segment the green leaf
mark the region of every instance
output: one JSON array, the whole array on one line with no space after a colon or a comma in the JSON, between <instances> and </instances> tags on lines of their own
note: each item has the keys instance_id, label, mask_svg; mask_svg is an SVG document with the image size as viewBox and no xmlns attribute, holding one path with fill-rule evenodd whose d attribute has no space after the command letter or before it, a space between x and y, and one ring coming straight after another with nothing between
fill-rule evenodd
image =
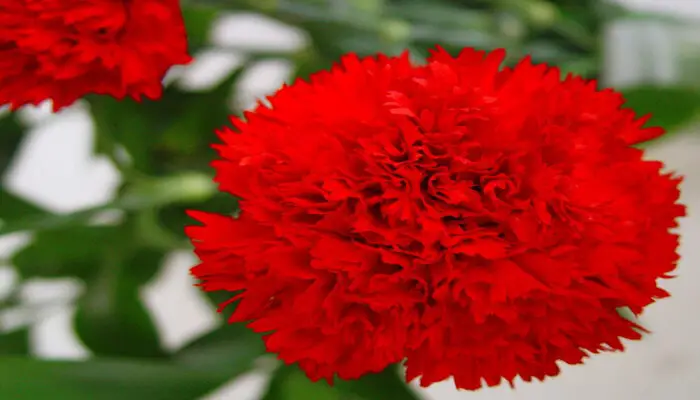
<instances>
[{"instance_id":1,"label":"green leaf","mask_svg":"<svg viewBox=\"0 0 700 400\"><path fill-rule=\"evenodd\" d=\"M178 351L174 356L174 362L200 369L207 369L227 371L230 377L235 377L252 369L256 359L265 354L265 348L260 336L249 330L242 324L226 324L195 340Z\"/></svg>"},{"instance_id":2,"label":"green leaf","mask_svg":"<svg viewBox=\"0 0 700 400\"><path fill-rule=\"evenodd\" d=\"M295 366L291 366L283 365L276 370L270 381L267 389L261 400L295 400L299 399L312 400L341 400L343 399L338 391L328 385L325 381L313 382L308 379L308 377Z\"/></svg>"},{"instance_id":3,"label":"green leaf","mask_svg":"<svg viewBox=\"0 0 700 400\"><path fill-rule=\"evenodd\" d=\"M161 346L158 333L149 313L140 299L139 294L141 276L129 272L140 267L152 268L152 265L138 266L129 265L129 261L139 260L139 255L125 258L121 250L117 246L114 251L101 254L104 258L101 265L94 265L99 273L89 281L86 291L79 301L75 319L76 334L85 345L95 354L101 356L145 357L161 357L166 356ZM153 254L142 254L142 259L153 261Z\"/></svg>"},{"instance_id":4,"label":"green leaf","mask_svg":"<svg viewBox=\"0 0 700 400\"><path fill-rule=\"evenodd\" d=\"M186 171L161 178L140 178L124 187L121 198L109 203L66 214L54 214L43 211L29 203L7 192L0 190L0 236L23 231L43 231L80 228L102 213L109 211L136 211L140 212L169 205L195 203L212 200L216 192L216 187L209 174ZM2 215L7 215L7 219L3 219Z\"/></svg>"},{"instance_id":5,"label":"green leaf","mask_svg":"<svg viewBox=\"0 0 700 400\"><path fill-rule=\"evenodd\" d=\"M241 66L231 72L229 76L213 88L203 91L185 91L174 85L166 89L162 104L165 112L174 112L172 122L162 130L156 148L157 154L167 161L171 167L193 169L202 168L202 159L209 159L215 155L211 147L212 142L219 141L214 131L229 123L229 116L233 113L228 101L234 87L248 66L256 57L252 57Z\"/></svg>"},{"instance_id":6,"label":"green leaf","mask_svg":"<svg viewBox=\"0 0 700 400\"><path fill-rule=\"evenodd\" d=\"M183 5L182 11L188 39L188 43L190 52L194 52L205 46L208 42L212 24L216 19L219 12L217 9Z\"/></svg>"},{"instance_id":7,"label":"green leaf","mask_svg":"<svg viewBox=\"0 0 700 400\"><path fill-rule=\"evenodd\" d=\"M700 90L684 87L672 87L641 86L620 90L626 100L624 107L633 109L639 116L652 113L652 118L647 122L647 126L659 126L669 131L673 131L689 123L700 115Z\"/></svg>"},{"instance_id":8,"label":"green leaf","mask_svg":"<svg viewBox=\"0 0 700 400\"><path fill-rule=\"evenodd\" d=\"M40 218L50 214L36 205L27 200L21 198L8 191L4 190L0 186L0 233L4 225L11 225L17 220L28 218Z\"/></svg>"},{"instance_id":9,"label":"green leaf","mask_svg":"<svg viewBox=\"0 0 700 400\"><path fill-rule=\"evenodd\" d=\"M8 219L4 223L0 223L0 236L23 231L39 231L55 229L67 229L86 224L93 218L105 211L111 211L124 208L119 203L112 203L98 206L66 214L55 214L41 211L34 205L11 195L7 197L7 192L0 191L0 200L9 199L8 203L14 202L20 200L13 206L9 206L6 208L12 210L14 206L24 210L26 215L9 214ZM1 205L0 210L5 209ZM4 214L8 211L2 211Z\"/></svg>"},{"instance_id":10,"label":"green leaf","mask_svg":"<svg viewBox=\"0 0 700 400\"><path fill-rule=\"evenodd\" d=\"M22 277L52 277L75 276L85 280L87 284L85 293L79 302L75 319L77 334L87 347L99 355L154 357L163 355L156 330L147 311L139 298L139 288L158 271L165 253L159 250L148 248L132 242L131 227L128 218L123 226L78 226L60 230L50 230L37 232L32 243L15 254L11 260Z\"/></svg>"},{"instance_id":11,"label":"green leaf","mask_svg":"<svg viewBox=\"0 0 700 400\"><path fill-rule=\"evenodd\" d=\"M36 233L33 242L16 253L11 260L12 264L16 266L20 275L26 278L43 277L47 278L73 276L84 278L89 277L95 273L101 257L99 249L114 245L121 237L118 227L106 226L77 226L66 229L41 231Z\"/></svg>"},{"instance_id":12,"label":"green leaf","mask_svg":"<svg viewBox=\"0 0 700 400\"><path fill-rule=\"evenodd\" d=\"M126 187L120 202L130 209L141 209L162 206L167 204L207 200L217 192L216 185L213 181L212 177L207 174L192 172L184 172L160 178L150 178L138 181L131 185Z\"/></svg>"},{"instance_id":13,"label":"green leaf","mask_svg":"<svg viewBox=\"0 0 700 400\"><path fill-rule=\"evenodd\" d=\"M346 381L336 380L333 387L329 386L325 381L311 382L296 365L289 366L284 365L276 370L270 382L267 390L262 400L294 400L298 399L321 400L418 400L422 399L401 379L397 372L397 366L390 366L381 373L366 375L359 379Z\"/></svg>"},{"instance_id":14,"label":"green leaf","mask_svg":"<svg viewBox=\"0 0 700 400\"><path fill-rule=\"evenodd\" d=\"M24 128L17 119L16 114L12 113L0 116L0 179L4 175L5 171L12 161L24 137Z\"/></svg>"},{"instance_id":15,"label":"green leaf","mask_svg":"<svg viewBox=\"0 0 700 400\"><path fill-rule=\"evenodd\" d=\"M408 386L400 376L398 372L398 366L394 365L388 367L383 371L379 373L366 375L357 380L344 381L338 380L334 386L344 395L353 395L366 400L373 400L377 399L386 400L421 400L415 391Z\"/></svg>"},{"instance_id":16,"label":"green leaf","mask_svg":"<svg viewBox=\"0 0 700 400\"><path fill-rule=\"evenodd\" d=\"M128 152L131 163L136 170L149 171L151 163L149 159L149 146L153 141L152 135L156 133L152 131L154 123L147 117L156 118L148 109L151 103L147 100L140 104L130 99L117 100L108 96L86 96L93 117L95 132L95 151L99 154L112 154L116 151L115 146L120 145Z\"/></svg>"},{"instance_id":17,"label":"green leaf","mask_svg":"<svg viewBox=\"0 0 700 400\"><path fill-rule=\"evenodd\" d=\"M17 357L0 357L0 399L100 400L190 400L202 397L227 380L226 371L196 369L167 363L144 360L95 359L81 362L63 361L46 361Z\"/></svg>"},{"instance_id":18,"label":"green leaf","mask_svg":"<svg viewBox=\"0 0 700 400\"><path fill-rule=\"evenodd\" d=\"M145 247L138 247L127 257L124 263L125 273L129 278L133 285L141 285L146 283L151 280L160 269L165 259L166 255L165 250Z\"/></svg>"},{"instance_id":19,"label":"green leaf","mask_svg":"<svg viewBox=\"0 0 700 400\"><path fill-rule=\"evenodd\" d=\"M0 181L4 176L5 172L13 160L15 155L21 144L24 137L24 128L17 119L16 114L10 113L0 117ZM46 212L31 202L21 198L7 191L0 184L0 231L4 225L9 224L18 219L32 216L34 217L47 214Z\"/></svg>"},{"instance_id":20,"label":"green leaf","mask_svg":"<svg viewBox=\"0 0 700 400\"><path fill-rule=\"evenodd\" d=\"M560 70L563 77L570 73L576 75L588 78L591 78L597 74L599 70L599 62L594 58L590 58L585 57L581 58L575 59L570 59L565 61L560 64Z\"/></svg>"},{"instance_id":21,"label":"green leaf","mask_svg":"<svg viewBox=\"0 0 700 400\"><path fill-rule=\"evenodd\" d=\"M7 332L0 332L0 356L15 355L27 355L29 352L29 329L26 327Z\"/></svg>"},{"instance_id":22,"label":"green leaf","mask_svg":"<svg viewBox=\"0 0 700 400\"><path fill-rule=\"evenodd\" d=\"M436 3L430 7L426 7L422 1L410 1L406 3L391 5L388 14L397 17L405 19L412 22L424 24L439 28L450 28L463 29L473 31L489 31L493 29L494 25L493 16L490 11L477 10L445 4Z\"/></svg>"},{"instance_id":23,"label":"green leaf","mask_svg":"<svg viewBox=\"0 0 700 400\"><path fill-rule=\"evenodd\" d=\"M231 113L226 99L245 67L244 65L231 73L229 77L212 89L198 92L181 90L176 84L166 87L162 98L157 101L144 100L141 104L131 100L118 101L107 96L93 96L88 98L95 125L98 141L97 152L111 151L115 144L122 146L129 155L134 170L151 175L164 175L174 171L195 168L202 169L203 165L202 160L210 158L213 154L210 145L216 138L214 130L228 123L228 117Z\"/></svg>"}]
</instances>

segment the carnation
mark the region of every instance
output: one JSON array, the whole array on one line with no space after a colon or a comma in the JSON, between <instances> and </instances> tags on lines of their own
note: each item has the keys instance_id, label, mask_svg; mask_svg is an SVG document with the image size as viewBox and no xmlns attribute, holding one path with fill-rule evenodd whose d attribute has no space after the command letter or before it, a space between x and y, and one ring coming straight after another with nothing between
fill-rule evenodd
<instances>
[{"instance_id":1,"label":"carnation","mask_svg":"<svg viewBox=\"0 0 700 400\"><path fill-rule=\"evenodd\" d=\"M407 381L419 377L423 387L451 377L459 389L474 389L520 378L526 381L559 374L558 363L579 364L592 353L623 350L623 339L640 340L643 328L617 313L623 306L638 314L655 300L669 296L656 282L670 276L676 265L678 237L670 231L686 210L678 202L680 178L664 171L661 162L644 160L644 151L632 145L662 135L662 128L644 126L648 118L637 118L617 92L598 89L596 82L569 75L563 78L557 68L533 64L528 57L512 68L501 66L506 52L465 49L455 58L438 46L424 65L413 65L408 55L359 58L351 53L331 69L281 88L263 104L219 131L218 158L213 164L219 189L241 199L238 217L193 211L189 214L201 223L187 228L201 262L191 270L203 290L231 292L230 300L220 307L236 303L229 322L244 322L263 337L267 350L289 364L296 363L313 380L354 379L404 361Z\"/></svg>"},{"instance_id":2,"label":"carnation","mask_svg":"<svg viewBox=\"0 0 700 400\"><path fill-rule=\"evenodd\" d=\"M155 99L160 97L162 90L161 80L172 65L188 63L191 59L187 52L187 39L178 0L156 0L142 1L120 0L73 1L57 0L28 1L0 0L0 105L9 105L13 109L29 104L37 105L48 99L52 100L54 112L71 104L88 93L108 95L121 99L128 96L138 100L144 97Z\"/></svg>"}]
</instances>

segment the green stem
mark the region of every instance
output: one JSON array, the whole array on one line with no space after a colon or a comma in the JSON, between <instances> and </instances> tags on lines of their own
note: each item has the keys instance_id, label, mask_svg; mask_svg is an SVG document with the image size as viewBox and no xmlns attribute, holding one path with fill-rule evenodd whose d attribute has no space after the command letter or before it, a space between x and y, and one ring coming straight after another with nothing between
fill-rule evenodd
<instances>
[{"instance_id":1,"label":"green stem","mask_svg":"<svg viewBox=\"0 0 700 400\"><path fill-rule=\"evenodd\" d=\"M87 223L92 218L102 212L110 210L121 209L120 205L116 203L110 203L66 214L49 214L35 215L0 225L0 236L23 231L44 230L53 229Z\"/></svg>"}]
</instances>

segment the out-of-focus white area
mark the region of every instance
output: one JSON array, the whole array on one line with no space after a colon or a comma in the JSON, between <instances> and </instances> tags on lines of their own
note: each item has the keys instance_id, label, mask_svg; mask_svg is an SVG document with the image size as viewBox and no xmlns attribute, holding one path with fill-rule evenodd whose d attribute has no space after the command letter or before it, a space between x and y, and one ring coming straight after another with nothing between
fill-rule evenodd
<instances>
[{"instance_id":1,"label":"out-of-focus white area","mask_svg":"<svg viewBox=\"0 0 700 400\"><path fill-rule=\"evenodd\" d=\"M688 400L700 398L700 321L697 317L700 295L700 248L700 222L694 211L700 207L700 132L688 135L677 135L651 149L649 157L661 159L686 177L682 195L691 213L682 223L682 260L678 273L681 277L664 283L674 296L649 308L642 321L654 332L641 342L630 344L626 353L595 356L583 366L565 367L561 376L542 383L518 383L515 391L507 386L475 392L457 392L449 380L422 391L428 399L451 400L463 399L502 400L667 400ZM55 115L49 114L46 108L22 110L23 116L34 127L3 183L5 188L57 212L68 212L106 202L112 197L120 178L108 160L92 155L92 123L81 104ZM610 85L632 84L644 80L663 82L681 82L687 75L675 60L682 56L687 43L694 38L700 49L700 33L678 27L633 21L612 26L609 31L606 78ZM32 349L37 356L49 358L84 358L89 354L76 339L70 328L71 302L81 288L73 281L36 281L22 287L23 306L0 315L0 325L9 326L32 323ZM213 328L217 322L213 311L194 288L187 270L196 262L190 253L175 253L169 258L159 277L142 292L168 348L174 348ZM216 43L243 50L263 48L268 51L287 51L304 45L306 39L301 33L255 16L230 17L214 30L212 37ZM244 60L244 53L204 52L192 66L175 70L169 78L189 88L211 86ZM256 98L276 90L290 72L290 66L282 60L260 63L245 76L239 87L239 97L231 100L252 106ZM206 399L256 400L265 381L265 376L251 374L214 392ZM700 0L624 0L641 10L662 11L700 17ZM27 241L21 234L0 238L0 261ZM12 273L0 266L0 298L12 288ZM28 321L25 310L41 310L38 318Z\"/></svg>"},{"instance_id":2,"label":"out-of-focus white area","mask_svg":"<svg viewBox=\"0 0 700 400\"><path fill-rule=\"evenodd\" d=\"M687 17L700 17L700 6L696 0L621 0L616 0L613 2L624 5L631 9L646 12L656 12L671 15L675 15Z\"/></svg>"}]
</instances>

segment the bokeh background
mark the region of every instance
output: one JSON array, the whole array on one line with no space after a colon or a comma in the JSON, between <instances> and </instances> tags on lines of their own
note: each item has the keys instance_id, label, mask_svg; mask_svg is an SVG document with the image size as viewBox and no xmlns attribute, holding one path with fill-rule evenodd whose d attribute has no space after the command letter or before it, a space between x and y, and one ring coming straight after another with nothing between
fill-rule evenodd
<instances>
[{"instance_id":1,"label":"bokeh background","mask_svg":"<svg viewBox=\"0 0 700 400\"><path fill-rule=\"evenodd\" d=\"M466 46L485 48L506 47L511 63L526 54L622 90L640 113L654 112L654 121L671 131L666 138L647 144L650 158L658 158L686 177L681 193L690 215L681 223L682 245L679 278L663 283L674 296L650 307L640 319L653 332L640 342L630 343L626 353L598 355L582 366L564 368L561 376L542 383L522 383L474 392L457 392L450 381L417 392L423 399L541 400L666 400L688 400L700 398L700 245L700 222L695 214L700 201L700 0L630 0L611 2L584 0L204 0L182 2L196 60L191 66L173 69L166 79L168 88L162 102L139 104L92 97L55 115L45 106L0 116L0 399L170 399L293 400L353 399L380 400L406 399L390 388L399 380L394 375L366 381L340 395L318 385L310 385L292 369L276 374L274 358L262 357L259 340L240 327L225 327L212 305L216 298L197 292L187 271L196 262L182 233L186 207L229 213L235 205L232 199L215 193L208 164L214 154L207 146L214 140L213 129L226 123L226 116L254 106L256 100L275 91L282 83L326 67L345 52L396 54L407 47L419 61L435 43L454 51Z\"/></svg>"}]
</instances>

